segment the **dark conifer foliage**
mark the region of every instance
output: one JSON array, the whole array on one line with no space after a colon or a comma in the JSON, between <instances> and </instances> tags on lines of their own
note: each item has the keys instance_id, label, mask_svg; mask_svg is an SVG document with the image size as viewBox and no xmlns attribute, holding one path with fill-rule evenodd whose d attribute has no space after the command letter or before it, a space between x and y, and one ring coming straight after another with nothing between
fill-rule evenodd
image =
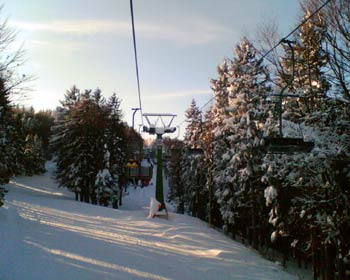
<instances>
[{"instance_id":1,"label":"dark conifer foliage","mask_svg":"<svg viewBox=\"0 0 350 280\"><path fill-rule=\"evenodd\" d=\"M201 142L201 136L203 132L203 116L197 105L195 100L192 100L190 106L186 112L186 118L187 126L184 141L185 146L182 153L182 180L184 188L185 204L185 210L193 216L195 216L205 220L207 219L208 195L208 191L206 188L206 184L207 168L203 152L203 146Z\"/></svg>"},{"instance_id":2,"label":"dark conifer foliage","mask_svg":"<svg viewBox=\"0 0 350 280\"><path fill-rule=\"evenodd\" d=\"M166 166L166 173L168 177L169 183L168 199L176 203L177 207L177 212L184 214L185 208L185 193L184 184L182 180L182 170L181 165L184 146L183 142L176 139L164 138L163 142L165 147L166 154L169 155Z\"/></svg>"},{"instance_id":3,"label":"dark conifer foliage","mask_svg":"<svg viewBox=\"0 0 350 280\"><path fill-rule=\"evenodd\" d=\"M12 132L13 142L16 152L16 175L30 175L45 173L45 167L46 155L43 143L43 138L38 135L38 130L41 126L40 119L36 118L37 114L32 107L28 109L26 108L17 106L13 111L14 122ZM46 128L49 132L51 128L51 124Z\"/></svg>"},{"instance_id":4,"label":"dark conifer foliage","mask_svg":"<svg viewBox=\"0 0 350 280\"><path fill-rule=\"evenodd\" d=\"M8 182L10 177L13 175L15 168L15 161L14 148L11 144L10 131L10 125L12 122L11 115L11 110L8 92L5 90L3 81L0 77L0 160L0 206L2 206L4 202L5 189L1 186Z\"/></svg>"},{"instance_id":5,"label":"dark conifer foliage","mask_svg":"<svg viewBox=\"0 0 350 280\"><path fill-rule=\"evenodd\" d=\"M14 124L11 99L14 95L22 95L26 85L26 81L30 80L30 77L19 73L19 68L23 63L23 50L21 49L14 50L13 45L16 40L16 32L9 27L7 19L1 19L0 20L0 207L4 202L5 189L2 185L8 182L10 178L18 168L17 163L17 152L16 150L18 146L15 141L16 138ZM0 14L2 11L2 5L0 8ZM19 148L23 149L23 146Z\"/></svg>"},{"instance_id":6,"label":"dark conifer foliage","mask_svg":"<svg viewBox=\"0 0 350 280\"><path fill-rule=\"evenodd\" d=\"M67 187L76 193L76 199L86 202L108 206L109 204L118 205L115 201L119 198L119 191L118 178L123 174L126 157L125 125L121 122L122 116L120 108L120 102L115 94L107 101L103 97L99 88L94 91L88 90L82 92L74 86L65 94L65 100L61 102L62 107L57 108L55 124L53 130L52 147L56 157L57 167L57 172L56 177L61 186Z\"/></svg>"},{"instance_id":7,"label":"dark conifer foliage","mask_svg":"<svg viewBox=\"0 0 350 280\"><path fill-rule=\"evenodd\" d=\"M6 92L2 94L1 106L1 123L2 123L0 131L2 142L1 169L0 173L2 182L8 182L9 176L16 175L27 175L31 176L35 174L40 174L45 172L45 162L46 160L42 140L37 134L36 127L40 127L35 118L36 115L33 108L27 109L18 107L12 108L8 99ZM46 130L50 130L49 126Z\"/></svg>"},{"instance_id":8,"label":"dark conifer foliage","mask_svg":"<svg viewBox=\"0 0 350 280\"><path fill-rule=\"evenodd\" d=\"M45 110L47 111L40 111L36 113L35 112L33 123L33 135L37 135L40 140L41 140L42 144L42 146L45 156L46 160L51 158L51 152L49 149L49 141L51 137L51 129L53 125L54 121L53 112L49 110Z\"/></svg>"},{"instance_id":9,"label":"dark conifer foliage","mask_svg":"<svg viewBox=\"0 0 350 280\"><path fill-rule=\"evenodd\" d=\"M118 208L118 204L121 204L122 189L125 181L126 181L125 174L126 171L125 168L128 158L130 158L128 154L128 146L130 146L125 139L129 139L127 134L128 126L122 122L123 115L120 106L121 102L115 93L108 99L106 106L107 106L108 122L105 137L106 135L106 146L109 152L109 158L108 163L111 174L113 174L112 179L114 183L113 188L111 188L113 192L113 196L112 203L114 208ZM142 144L143 141L139 134L135 134L140 138Z\"/></svg>"}]
</instances>

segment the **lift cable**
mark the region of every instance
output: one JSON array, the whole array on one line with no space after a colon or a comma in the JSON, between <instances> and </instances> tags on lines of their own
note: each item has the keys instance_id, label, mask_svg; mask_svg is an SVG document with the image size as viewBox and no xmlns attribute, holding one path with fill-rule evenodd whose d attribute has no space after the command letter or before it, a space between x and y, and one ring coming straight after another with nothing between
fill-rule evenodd
<instances>
[{"instance_id":1,"label":"lift cable","mask_svg":"<svg viewBox=\"0 0 350 280\"><path fill-rule=\"evenodd\" d=\"M135 61L136 71L137 85L138 91L139 105L139 109L141 114L141 118L142 124L143 125L142 106L141 100L140 81L139 76L138 61L137 56L136 39L135 32L134 19L133 6L133 2L134 1L130 0L130 7L132 26L133 41L134 51Z\"/></svg>"},{"instance_id":2,"label":"lift cable","mask_svg":"<svg viewBox=\"0 0 350 280\"><path fill-rule=\"evenodd\" d=\"M325 2L309 16L306 18L296 27L284 37L260 58L261 61L281 44L287 40L289 36L290 36L295 32L302 26L310 19L314 16L323 8L329 3L333 0L328 0ZM200 111L205 107L211 102L214 100L215 96L212 97L212 98L207 101L204 105L199 108ZM183 120L178 126L182 125L186 120Z\"/></svg>"}]
</instances>

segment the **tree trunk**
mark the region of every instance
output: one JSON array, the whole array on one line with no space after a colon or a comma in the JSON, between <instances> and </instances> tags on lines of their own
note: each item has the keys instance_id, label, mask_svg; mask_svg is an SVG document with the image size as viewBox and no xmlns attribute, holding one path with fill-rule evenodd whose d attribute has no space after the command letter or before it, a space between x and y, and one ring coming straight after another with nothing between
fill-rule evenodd
<instances>
[{"instance_id":1,"label":"tree trunk","mask_svg":"<svg viewBox=\"0 0 350 280\"><path fill-rule=\"evenodd\" d=\"M122 184L119 188L119 206L122 206L122 200L123 190L123 186Z\"/></svg>"},{"instance_id":2,"label":"tree trunk","mask_svg":"<svg viewBox=\"0 0 350 280\"><path fill-rule=\"evenodd\" d=\"M313 278L315 280L317 280L319 275L319 269L317 261L317 253L316 236L316 232L315 228L311 228L311 250L312 260Z\"/></svg>"}]
</instances>

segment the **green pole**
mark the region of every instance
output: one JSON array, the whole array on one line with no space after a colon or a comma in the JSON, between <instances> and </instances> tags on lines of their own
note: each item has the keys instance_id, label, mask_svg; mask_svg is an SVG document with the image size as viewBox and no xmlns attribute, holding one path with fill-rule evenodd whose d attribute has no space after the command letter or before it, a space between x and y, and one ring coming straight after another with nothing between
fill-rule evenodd
<instances>
[{"instance_id":1,"label":"green pole","mask_svg":"<svg viewBox=\"0 0 350 280\"><path fill-rule=\"evenodd\" d=\"M164 197L163 190L162 161L162 134L157 134L157 165L156 184L156 190L155 197L156 195L156 200L161 203L161 208L158 210L162 210L165 209Z\"/></svg>"}]
</instances>

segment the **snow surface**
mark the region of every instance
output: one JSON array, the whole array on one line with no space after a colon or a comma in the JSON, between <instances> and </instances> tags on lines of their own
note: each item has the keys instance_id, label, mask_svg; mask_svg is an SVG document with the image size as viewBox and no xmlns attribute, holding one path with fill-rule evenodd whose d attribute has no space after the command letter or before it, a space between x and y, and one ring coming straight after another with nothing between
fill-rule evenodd
<instances>
[{"instance_id":1,"label":"snow surface","mask_svg":"<svg viewBox=\"0 0 350 280\"><path fill-rule=\"evenodd\" d=\"M4 207L0 208L0 280L95 279L182 279L211 279L262 279L298 279L283 271L280 266L262 258L255 252L219 233L200 220L184 215L170 213L168 220L161 218L147 219L149 200L154 193L154 186L129 190L129 195L125 197L123 207L119 210L74 201L74 195L64 189L59 189L52 178L53 165L49 164L47 173L41 176L25 177L16 178L5 187L9 190Z\"/></svg>"}]
</instances>

